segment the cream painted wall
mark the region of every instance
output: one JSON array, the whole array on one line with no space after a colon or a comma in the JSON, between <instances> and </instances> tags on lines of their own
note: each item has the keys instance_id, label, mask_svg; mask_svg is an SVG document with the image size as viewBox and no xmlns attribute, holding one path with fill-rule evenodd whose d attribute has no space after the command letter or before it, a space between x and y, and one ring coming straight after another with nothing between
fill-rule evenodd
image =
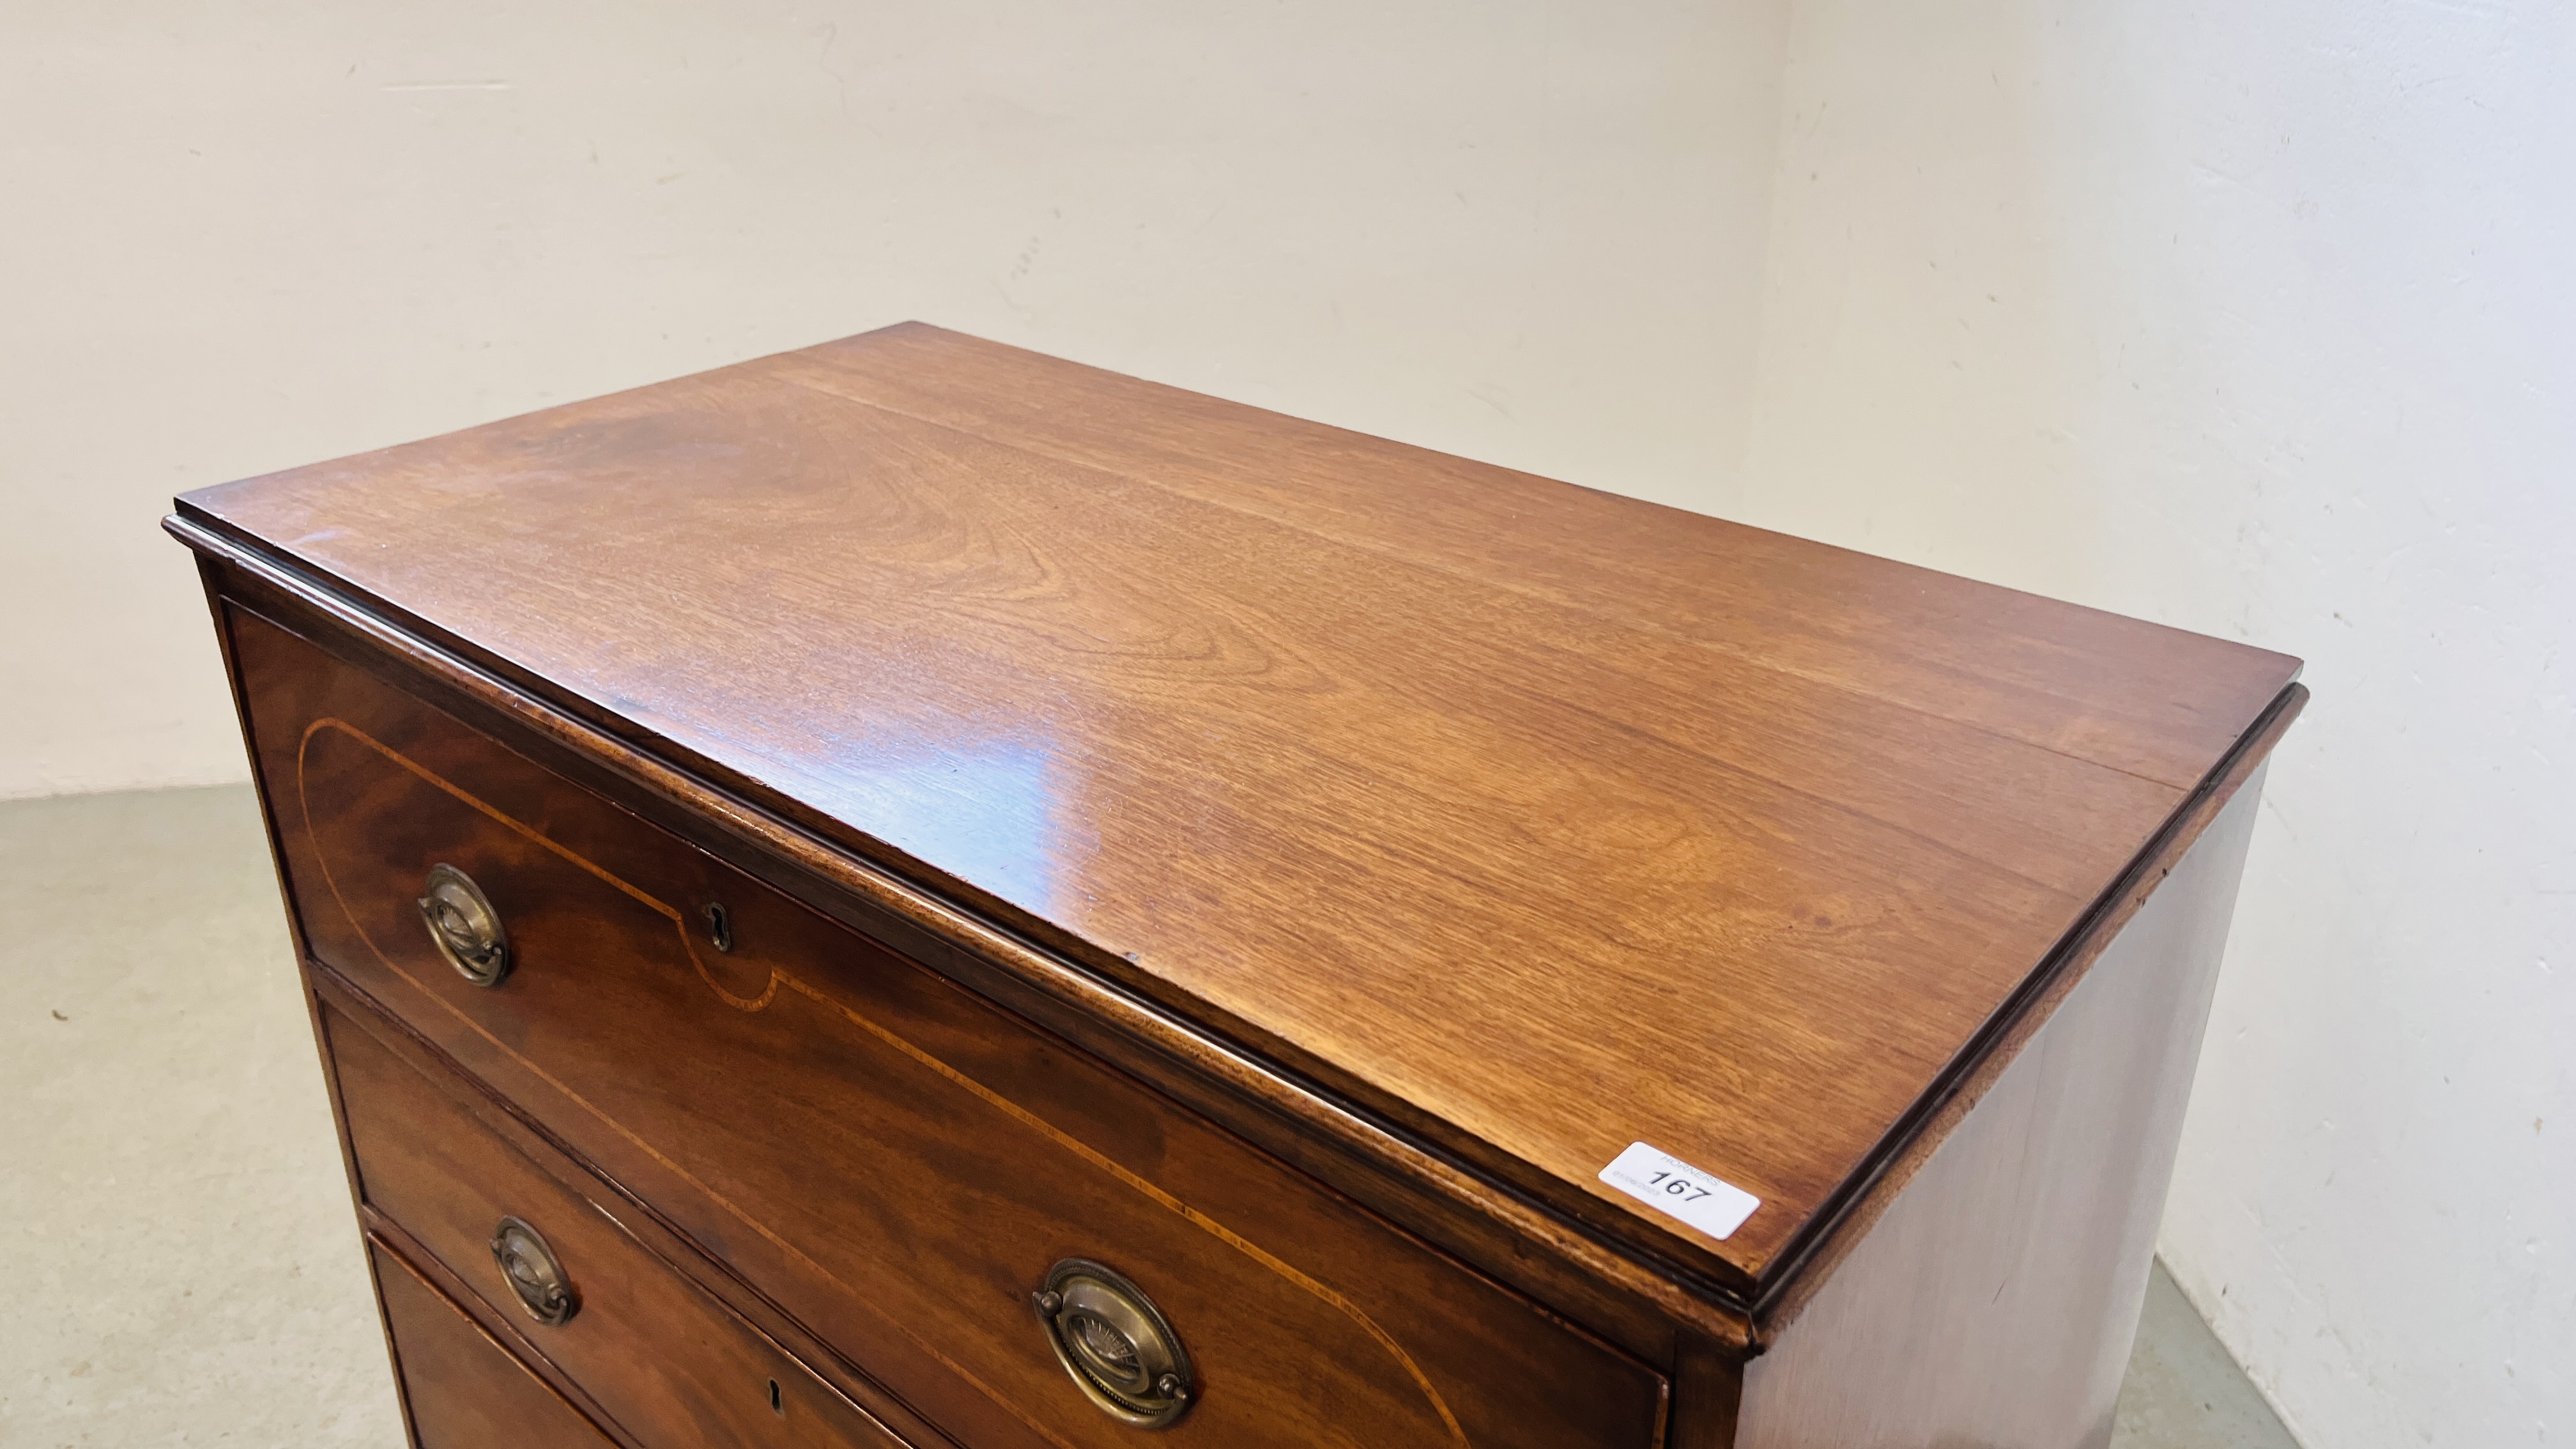
<instances>
[{"instance_id":1,"label":"cream painted wall","mask_svg":"<svg viewBox=\"0 0 2576 1449\"><path fill-rule=\"evenodd\" d=\"M1940 6L1801 0L1793 19L1750 468L1720 509L1740 518L2302 654L2317 699L2274 765L2162 1236L2167 1264L2306 1443L2319 1449L2537 1445L2576 1437L2576 666L2576 9L2557 2L1958 0Z\"/></svg>"},{"instance_id":2,"label":"cream painted wall","mask_svg":"<svg viewBox=\"0 0 2576 1449\"><path fill-rule=\"evenodd\" d=\"M185 556L153 527L172 492L393 442L915 317L1431 445L1668 497L1706 488L1740 460L1778 97L1781 0L1372 4L976 3L540 3L425 6L13 0L0 15L0 555L0 796L235 779L244 769Z\"/></svg>"}]
</instances>

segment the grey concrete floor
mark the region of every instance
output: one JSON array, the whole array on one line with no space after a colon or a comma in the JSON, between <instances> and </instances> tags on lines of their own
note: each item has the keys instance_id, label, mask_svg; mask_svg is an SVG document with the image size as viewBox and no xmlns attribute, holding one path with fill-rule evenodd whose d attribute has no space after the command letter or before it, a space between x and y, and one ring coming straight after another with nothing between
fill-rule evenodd
<instances>
[{"instance_id":1,"label":"grey concrete floor","mask_svg":"<svg viewBox=\"0 0 2576 1449\"><path fill-rule=\"evenodd\" d=\"M321 1081L250 790L225 788L0 802L0 1094L0 1387L0 1446L261 1445L398 1449L403 1438ZM2296 1449L2262 1400L2159 1266L2119 1408L2115 1449Z\"/></svg>"}]
</instances>

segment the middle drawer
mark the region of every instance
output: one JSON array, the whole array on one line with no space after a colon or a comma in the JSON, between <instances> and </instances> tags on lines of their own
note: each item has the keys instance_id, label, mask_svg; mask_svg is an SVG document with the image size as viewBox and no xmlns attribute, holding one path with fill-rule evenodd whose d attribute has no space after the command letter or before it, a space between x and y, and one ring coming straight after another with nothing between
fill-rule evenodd
<instances>
[{"instance_id":1,"label":"middle drawer","mask_svg":"<svg viewBox=\"0 0 2576 1449\"><path fill-rule=\"evenodd\" d=\"M408 1062L326 997L320 1020L336 1075L362 1200L392 1221L511 1321L631 1436L652 1449L900 1449L903 1443L750 1325L663 1266L601 1203L618 1201L560 1161L543 1166L478 1122L466 1104L476 1090L440 1067Z\"/></svg>"}]
</instances>

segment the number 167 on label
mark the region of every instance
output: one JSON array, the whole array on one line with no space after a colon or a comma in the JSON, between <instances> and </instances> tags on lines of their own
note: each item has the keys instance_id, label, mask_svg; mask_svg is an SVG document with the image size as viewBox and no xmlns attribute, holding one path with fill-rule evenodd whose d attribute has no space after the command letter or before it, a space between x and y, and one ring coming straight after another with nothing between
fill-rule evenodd
<instances>
[{"instance_id":1,"label":"number 167 on label","mask_svg":"<svg viewBox=\"0 0 2576 1449\"><path fill-rule=\"evenodd\" d=\"M1728 1238L1759 1207L1759 1199L1646 1143L1636 1141L1599 1173L1599 1180L1715 1238Z\"/></svg>"}]
</instances>

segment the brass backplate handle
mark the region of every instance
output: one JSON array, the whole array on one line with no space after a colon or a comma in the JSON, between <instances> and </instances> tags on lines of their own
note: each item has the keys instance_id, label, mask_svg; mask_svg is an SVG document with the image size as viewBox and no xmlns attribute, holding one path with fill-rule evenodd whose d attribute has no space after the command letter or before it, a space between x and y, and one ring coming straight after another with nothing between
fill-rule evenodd
<instances>
[{"instance_id":1,"label":"brass backplate handle","mask_svg":"<svg viewBox=\"0 0 2576 1449\"><path fill-rule=\"evenodd\" d=\"M1030 1300L1061 1366L1094 1404L1113 1417L1138 1428L1159 1429L1177 1422L1192 1404L1196 1387L1186 1349L1152 1301L1129 1278L1088 1259L1067 1259L1056 1263Z\"/></svg>"},{"instance_id":2,"label":"brass backplate handle","mask_svg":"<svg viewBox=\"0 0 2576 1449\"><path fill-rule=\"evenodd\" d=\"M536 1229L517 1217L505 1216L499 1221L490 1244L492 1254L510 1288L532 1318L550 1327L564 1324L579 1310L579 1298L551 1247Z\"/></svg>"},{"instance_id":3,"label":"brass backplate handle","mask_svg":"<svg viewBox=\"0 0 2576 1449\"><path fill-rule=\"evenodd\" d=\"M485 987L497 986L508 974L512 963L507 937L498 914L488 898L469 876L452 865L442 863L432 866L417 904L434 943L451 965L470 982Z\"/></svg>"}]
</instances>

